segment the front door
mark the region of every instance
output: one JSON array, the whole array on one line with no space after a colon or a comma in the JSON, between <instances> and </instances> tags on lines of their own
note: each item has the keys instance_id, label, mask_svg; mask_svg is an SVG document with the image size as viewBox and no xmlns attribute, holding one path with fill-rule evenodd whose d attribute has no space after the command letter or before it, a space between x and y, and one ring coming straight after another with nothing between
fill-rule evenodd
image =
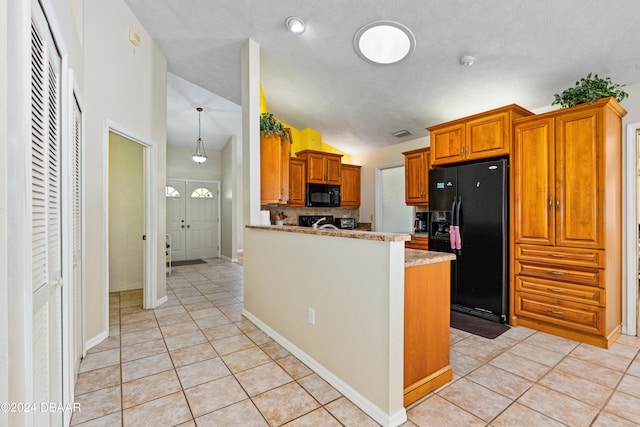
<instances>
[{"instance_id":1,"label":"front door","mask_svg":"<svg viewBox=\"0 0 640 427\"><path fill-rule=\"evenodd\" d=\"M187 259L197 259L214 257L218 257L218 235L217 231L218 227L218 191L212 183L194 182L188 182L186 186L188 198L186 200L187 236L186 234L187 244Z\"/></svg>"},{"instance_id":2,"label":"front door","mask_svg":"<svg viewBox=\"0 0 640 427\"><path fill-rule=\"evenodd\" d=\"M177 261L215 257L219 256L219 183L209 182L196 182L172 180L167 183L166 199L167 203L167 232L171 237L171 261Z\"/></svg>"}]
</instances>

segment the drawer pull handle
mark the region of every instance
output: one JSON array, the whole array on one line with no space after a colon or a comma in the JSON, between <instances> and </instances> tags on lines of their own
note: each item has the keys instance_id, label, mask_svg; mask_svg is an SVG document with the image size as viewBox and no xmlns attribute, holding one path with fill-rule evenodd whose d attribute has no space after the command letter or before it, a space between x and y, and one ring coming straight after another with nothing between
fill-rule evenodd
<instances>
[{"instance_id":1,"label":"drawer pull handle","mask_svg":"<svg viewBox=\"0 0 640 427\"><path fill-rule=\"evenodd\" d=\"M549 312L553 314L562 315L564 315L564 312L562 311L548 309L547 312Z\"/></svg>"},{"instance_id":2,"label":"drawer pull handle","mask_svg":"<svg viewBox=\"0 0 640 427\"><path fill-rule=\"evenodd\" d=\"M548 253L547 255L551 257L562 258L565 256L563 254L555 253Z\"/></svg>"},{"instance_id":3,"label":"drawer pull handle","mask_svg":"<svg viewBox=\"0 0 640 427\"><path fill-rule=\"evenodd\" d=\"M547 273L554 275L563 275L564 273L560 271L547 271Z\"/></svg>"},{"instance_id":4,"label":"drawer pull handle","mask_svg":"<svg viewBox=\"0 0 640 427\"><path fill-rule=\"evenodd\" d=\"M555 293L563 293L564 291L565 290L553 288L547 288L547 290Z\"/></svg>"}]
</instances>

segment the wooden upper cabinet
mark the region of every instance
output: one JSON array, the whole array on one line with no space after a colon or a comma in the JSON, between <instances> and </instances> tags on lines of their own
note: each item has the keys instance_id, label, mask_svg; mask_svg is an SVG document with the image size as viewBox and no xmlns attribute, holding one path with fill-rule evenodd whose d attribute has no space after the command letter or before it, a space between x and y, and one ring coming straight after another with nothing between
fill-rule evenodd
<instances>
[{"instance_id":1,"label":"wooden upper cabinet","mask_svg":"<svg viewBox=\"0 0 640 427\"><path fill-rule=\"evenodd\" d=\"M428 172L430 168L430 152L429 148L423 148L402 153L405 157L405 200L407 205L428 205L428 194L429 190L428 179Z\"/></svg>"},{"instance_id":2,"label":"wooden upper cabinet","mask_svg":"<svg viewBox=\"0 0 640 427\"><path fill-rule=\"evenodd\" d=\"M431 161L431 165L440 165L461 162L465 160L465 127L464 123L458 123L450 126L446 126L436 129L430 131Z\"/></svg>"},{"instance_id":3,"label":"wooden upper cabinet","mask_svg":"<svg viewBox=\"0 0 640 427\"><path fill-rule=\"evenodd\" d=\"M307 172L308 170L307 181L312 182L324 183L326 179L326 158L324 154L309 153L307 157ZM296 157L300 157L300 153L296 153Z\"/></svg>"},{"instance_id":4,"label":"wooden upper cabinet","mask_svg":"<svg viewBox=\"0 0 640 427\"><path fill-rule=\"evenodd\" d=\"M290 172L289 197L288 206L305 206L306 190L305 180L306 178L306 163L304 160L296 158L290 158Z\"/></svg>"},{"instance_id":5,"label":"wooden upper cabinet","mask_svg":"<svg viewBox=\"0 0 640 427\"><path fill-rule=\"evenodd\" d=\"M467 160L473 160L510 154L511 133L510 129L512 124L509 112L502 112L481 117L476 119L470 120L466 123L466 134L467 146L465 154Z\"/></svg>"},{"instance_id":6,"label":"wooden upper cabinet","mask_svg":"<svg viewBox=\"0 0 640 427\"><path fill-rule=\"evenodd\" d=\"M342 155L311 150L304 150L296 153L296 157L306 160L307 164L306 167L307 173L306 182L310 183L329 184L340 185L341 169L341 161Z\"/></svg>"},{"instance_id":7,"label":"wooden upper cabinet","mask_svg":"<svg viewBox=\"0 0 640 427\"><path fill-rule=\"evenodd\" d=\"M513 172L512 191L514 202L513 215L515 219L514 238L516 243L555 245L555 148L554 121L552 117L545 119L530 119L515 126L515 140L511 167Z\"/></svg>"},{"instance_id":8,"label":"wooden upper cabinet","mask_svg":"<svg viewBox=\"0 0 640 427\"><path fill-rule=\"evenodd\" d=\"M286 204L289 196L289 169L290 149L291 139L286 140L276 135L269 136L261 136L260 141L260 157L261 161L260 165L261 187L261 203L278 204Z\"/></svg>"},{"instance_id":9,"label":"wooden upper cabinet","mask_svg":"<svg viewBox=\"0 0 640 427\"><path fill-rule=\"evenodd\" d=\"M341 159L342 155L326 155L326 183L340 185L341 181L341 172L342 166Z\"/></svg>"},{"instance_id":10,"label":"wooden upper cabinet","mask_svg":"<svg viewBox=\"0 0 640 427\"><path fill-rule=\"evenodd\" d=\"M516 122L514 127L515 141L513 161L513 187L516 243L555 245L569 247L604 248L604 221L602 217L605 206L604 195L616 187L605 185L605 161L603 121L601 108L562 109L555 114L537 118L529 118Z\"/></svg>"},{"instance_id":11,"label":"wooden upper cabinet","mask_svg":"<svg viewBox=\"0 0 640 427\"><path fill-rule=\"evenodd\" d=\"M361 166L354 165L342 164L341 169L341 207L349 207L356 208L360 207L361 200L360 196L361 184Z\"/></svg>"},{"instance_id":12,"label":"wooden upper cabinet","mask_svg":"<svg viewBox=\"0 0 640 427\"><path fill-rule=\"evenodd\" d=\"M431 165L435 166L507 155L511 153L511 145L512 135L511 130L513 120L533 114L518 105L514 104L427 128L430 133L431 159Z\"/></svg>"},{"instance_id":13,"label":"wooden upper cabinet","mask_svg":"<svg viewBox=\"0 0 640 427\"><path fill-rule=\"evenodd\" d=\"M604 195L613 189L604 185L605 178L604 174L606 158L602 140L598 134L602 117L599 109L588 109L560 115L556 118L556 205L557 211L556 234L556 244L561 246L603 248L604 222L601 216L604 212Z\"/></svg>"}]
</instances>

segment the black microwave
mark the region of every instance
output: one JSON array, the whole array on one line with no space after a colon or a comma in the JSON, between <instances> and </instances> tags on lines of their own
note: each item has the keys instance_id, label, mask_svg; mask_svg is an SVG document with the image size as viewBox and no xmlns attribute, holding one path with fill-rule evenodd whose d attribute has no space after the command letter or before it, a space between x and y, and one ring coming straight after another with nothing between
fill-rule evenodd
<instances>
[{"instance_id":1,"label":"black microwave","mask_svg":"<svg viewBox=\"0 0 640 427\"><path fill-rule=\"evenodd\" d=\"M311 207L340 207L340 185L317 184L309 183L306 186L306 206Z\"/></svg>"}]
</instances>

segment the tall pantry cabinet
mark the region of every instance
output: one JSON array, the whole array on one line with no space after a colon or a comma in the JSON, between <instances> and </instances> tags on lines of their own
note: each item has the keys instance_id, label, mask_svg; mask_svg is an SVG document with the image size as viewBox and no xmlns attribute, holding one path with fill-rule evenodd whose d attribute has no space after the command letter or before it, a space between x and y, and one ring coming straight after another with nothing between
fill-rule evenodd
<instances>
[{"instance_id":1,"label":"tall pantry cabinet","mask_svg":"<svg viewBox=\"0 0 640 427\"><path fill-rule=\"evenodd\" d=\"M519 119L514 122L514 144L511 167L512 178L511 195L512 258L511 323L530 327L607 348L615 341L621 332L622 255L622 174L621 119L627 112L611 97L592 103Z\"/></svg>"}]
</instances>

